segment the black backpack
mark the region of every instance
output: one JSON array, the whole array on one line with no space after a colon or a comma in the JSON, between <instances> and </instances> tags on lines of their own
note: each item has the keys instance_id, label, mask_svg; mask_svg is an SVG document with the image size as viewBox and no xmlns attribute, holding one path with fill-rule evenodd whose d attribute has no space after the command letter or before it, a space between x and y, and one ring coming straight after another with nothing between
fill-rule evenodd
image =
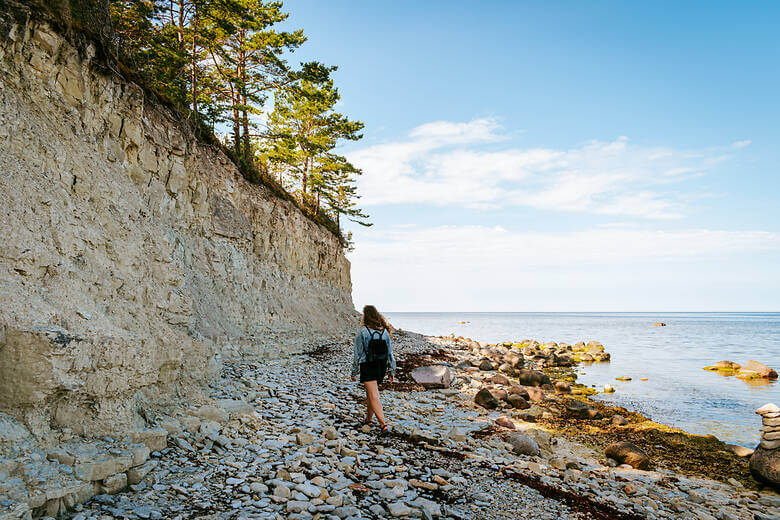
<instances>
[{"instance_id":1,"label":"black backpack","mask_svg":"<svg viewBox=\"0 0 780 520\"><path fill-rule=\"evenodd\" d=\"M366 354L366 362L378 362L387 361L388 357L388 348L387 341L382 338L385 329L378 331L373 331L367 327L366 327L370 334L371 338L368 344ZM375 333L379 335L379 338L375 337Z\"/></svg>"}]
</instances>

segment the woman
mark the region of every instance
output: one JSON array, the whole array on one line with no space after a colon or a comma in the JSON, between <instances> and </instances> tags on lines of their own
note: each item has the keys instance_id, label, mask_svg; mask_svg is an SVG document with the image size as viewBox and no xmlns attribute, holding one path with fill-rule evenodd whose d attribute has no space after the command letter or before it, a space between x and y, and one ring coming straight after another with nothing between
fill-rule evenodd
<instances>
[{"instance_id":1,"label":"woman","mask_svg":"<svg viewBox=\"0 0 780 520\"><path fill-rule=\"evenodd\" d=\"M364 425L370 425L375 414L380 428L380 435L386 435L389 429L386 423L379 397L379 386L382 382L389 367L389 382L393 384L396 366L390 342L391 336L390 327L385 319L373 305L366 305L363 310L362 325L355 338L354 347L354 355L351 373L351 378L354 382L359 373L360 382L364 384L366 392L367 415L363 422Z\"/></svg>"}]
</instances>

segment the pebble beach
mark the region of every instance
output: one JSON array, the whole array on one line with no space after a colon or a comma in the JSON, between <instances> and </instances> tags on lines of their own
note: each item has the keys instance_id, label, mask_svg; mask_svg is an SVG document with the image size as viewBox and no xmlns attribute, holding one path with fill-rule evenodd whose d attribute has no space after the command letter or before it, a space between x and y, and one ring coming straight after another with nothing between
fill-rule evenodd
<instances>
[{"instance_id":1,"label":"pebble beach","mask_svg":"<svg viewBox=\"0 0 780 520\"><path fill-rule=\"evenodd\" d=\"M531 390L527 404L516 407L503 400L488 409L474 401L478 391L485 388L501 397L499 390L521 386L515 376L478 367L484 348L473 342L398 331L393 344L399 363L398 383L384 385L381 397L393 433L380 439L376 430L360 425L364 411L362 388L348 379L351 350L349 343L330 345L309 353L264 362L226 364L220 380L211 385L211 403L150 415L158 431L164 430L167 442L145 455L126 480L69 513L75 519L170 518L354 519L358 518L527 519L780 519L780 494L749 479L746 460L724 449L718 456L739 467L734 476L707 477L707 468L687 472L672 469L673 453L660 458L650 449L648 469L638 469L607 457L593 442L583 441L586 421L634 432L649 426L626 410L623 425L614 426L616 412L575 393L578 386L566 382L567 368L550 367L558 391ZM424 388L409 376L421 364L447 367L453 379L446 388ZM118 454L123 449L122 440L111 440ZM583 419L593 409L593 419Z\"/></svg>"}]
</instances>

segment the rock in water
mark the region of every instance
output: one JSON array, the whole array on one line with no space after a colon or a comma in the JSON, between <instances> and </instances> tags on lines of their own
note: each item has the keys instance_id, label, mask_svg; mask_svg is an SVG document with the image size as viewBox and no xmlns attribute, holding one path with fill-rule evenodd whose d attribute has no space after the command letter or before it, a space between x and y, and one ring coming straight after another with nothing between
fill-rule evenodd
<instances>
[{"instance_id":1,"label":"rock in water","mask_svg":"<svg viewBox=\"0 0 780 520\"><path fill-rule=\"evenodd\" d=\"M514 453L531 456L537 456L541 453L538 444L528 436L522 433L513 433L509 436L508 441L511 446Z\"/></svg>"},{"instance_id":2,"label":"rock in water","mask_svg":"<svg viewBox=\"0 0 780 520\"><path fill-rule=\"evenodd\" d=\"M499 406L499 402L487 388L483 388L475 395L475 403L487 409L494 409Z\"/></svg>"},{"instance_id":3,"label":"rock in water","mask_svg":"<svg viewBox=\"0 0 780 520\"><path fill-rule=\"evenodd\" d=\"M517 372L517 377L520 384L526 386L541 386L545 384L551 384L550 378L545 374L538 371L526 369L522 369Z\"/></svg>"},{"instance_id":4,"label":"rock in water","mask_svg":"<svg viewBox=\"0 0 780 520\"><path fill-rule=\"evenodd\" d=\"M640 447L628 442L618 442L608 446L605 451L606 456L611 458L622 464L627 464L635 468L645 470L650 468L650 458Z\"/></svg>"},{"instance_id":5,"label":"rock in water","mask_svg":"<svg viewBox=\"0 0 780 520\"><path fill-rule=\"evenodd\" d=\"M425 366L416 368L411 372L411 376L414 381L426 388L445 388L449 387L452 381L452 372L448 367L441 365L435 365L433 366Z\"/></svg>"},{"instance_id":6,"label":"rock in water","mask_svg":"<svg viewBox=\"0 0 780 520\"><path fill-rule=\"evenodd\" d=\"M570 394L571 392L571 388L569 384L567 382L563 381L557 381L554 386L555 392L555 393L560 394Z\"/></svg>"},{"instance_id":7,"label":"rock in water","mask_svg":"<svg viewBox=\"0 0 780 520\"><path fill-rule=\"evenodd\" d=\"M722 360L710 366L704 367L704 370L712 371L717 372L724 375L732 375L737 373L741 367L741 365L737 363L725 360Z\"/></svg>"},{"instance_id":8,"label":"rock in water","mask_svg":"<svg viewBox=\"0 0 780 520\"><path fill-rule=\"evenodd\" d=\"M768 484L780 490L780 450L776 449L769 450L758 446L750 459L749 466L751 474L755 479Z\"/></svg>"},{"instance_id":9,"label":"rock in water","mask_svg":"<svg viewBox=\"0 0 780 520\"><path fill-rule=\"evenodd\" d=\"M746 379L760 378L769 379L777 379L778 375L776 371L765 364L752 360L750 360L741 367L737 376L738 377Z\"/></svg>"}]
</instances>

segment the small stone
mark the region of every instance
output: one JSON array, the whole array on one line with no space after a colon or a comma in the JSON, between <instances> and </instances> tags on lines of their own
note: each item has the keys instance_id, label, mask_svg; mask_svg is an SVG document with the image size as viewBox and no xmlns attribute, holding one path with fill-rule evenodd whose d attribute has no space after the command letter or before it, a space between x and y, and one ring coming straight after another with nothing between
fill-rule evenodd
<instances>
[{"instance_id":1,"label":"small stone","mask_svg":"<svg viewBox=\"0 0 780 520\"><path fill-rule=\"evenodd\" d=\"M307 446L313 444L315 441L315 436L309 433L301 432L296 434L296 442L298 445Z\"/></svg>"},{"instance_id":2,"label":"small stone","mask_svg":"<svg viewBox=\"0 0 780 520\"><path fill-rule=\"evenodd\" d=\"M280 484L275 487L273 494L278 497L283 498L289 498L291 495L291 490L287 485Z\"/></svg>"},{"instance_id":3,"label":"small stone","mask_svg":"<svg viewBox=\"0 0 780 520\"><path fill-rule=\"evenodd\" d=\"M104 493L112 495L118 493L126 487L128 482L126 473L120 473L106 478L102 481L102 486Z\"/></svg>"},{"instance_id":4,"label":"small stone","mask_svg":"<svg viewBox=\"0 0 780 520\"><path fill-rule=\"evenodd\" d=\"M388 505L389 513L394 517L399 517L412 516L415 511L413 509L402 502L393 502Z\"/></svg>"},{"instance_id":5,"label":"small stone","mask_svg":"<svg viewBox=\"0 0 780 520\"><path fill-rule=\"evenodd\" d=\"M496 425L500 426L501 427L513 430L517 428L516 427L513 421L505 416L502 416L495 420Z\"/></svg>"}]
</instances>

